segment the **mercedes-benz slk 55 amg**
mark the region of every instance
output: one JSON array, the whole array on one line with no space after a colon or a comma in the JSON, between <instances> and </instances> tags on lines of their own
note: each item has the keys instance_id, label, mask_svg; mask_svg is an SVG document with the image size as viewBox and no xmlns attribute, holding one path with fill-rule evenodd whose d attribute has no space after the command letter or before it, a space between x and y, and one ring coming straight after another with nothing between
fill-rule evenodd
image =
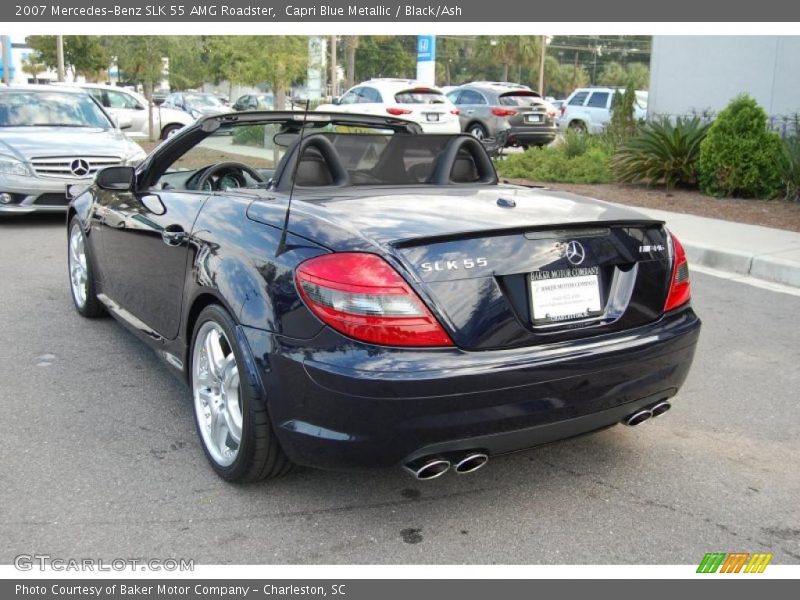
<instances>
[{"instance_id":1,"label":"mercedes-benz slk 55 amg","mask_svg":"<svg viewBox=\"0 0 800 600\"><path fill-rule=\"evenodd\" d=\"M198 433L210 464L226 480L245 481L282 475L294 464L328 469L403 466L421 479L476 470L492 457L623 423L634 425L666 411L689 372L701 324L691 307L688 265L680 242L660 222L615 205L565 193L501 184L481 143L469 135L422 134L417 124L392 117L315 113L255 112L206 117L170 138L137 167L116 166L99 171L93 184L75 195L69 210L68 241L69 284L77 311L88 318L108 312L149 344L190 388Z\"/></svg>"}]
</instances>

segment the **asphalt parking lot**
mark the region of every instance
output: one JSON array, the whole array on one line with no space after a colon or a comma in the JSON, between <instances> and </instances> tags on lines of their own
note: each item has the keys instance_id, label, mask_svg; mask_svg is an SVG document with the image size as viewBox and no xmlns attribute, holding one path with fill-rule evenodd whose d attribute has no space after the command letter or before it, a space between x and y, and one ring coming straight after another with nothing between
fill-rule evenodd
<instances>
[{"instance_id":1,"label":"asphalt parking lot","mask_svg":"<svg viewBox=\"0 0 800 600\"><path fill-rule=\"evenodd\" d=\"M0 563L10 563L18 553L36 553L64 557L191 557L198 563L572 563L697 564L708 551L774 552L773 564L800 564L800 298L698 273L694 275L694 305L705 324L693 369L671 412L635 428L620 427L495 460L475 474L418 482L399 470L335 473L301 469L278 481L236 487L218 479L207 464L195 434L189 394L148 349L111 319L86 321L73 310L68 291L65 254L66 234L61 217L26 217L0 222L0 399L2 422L0 449Z\"/></svg>"}]
</instances>

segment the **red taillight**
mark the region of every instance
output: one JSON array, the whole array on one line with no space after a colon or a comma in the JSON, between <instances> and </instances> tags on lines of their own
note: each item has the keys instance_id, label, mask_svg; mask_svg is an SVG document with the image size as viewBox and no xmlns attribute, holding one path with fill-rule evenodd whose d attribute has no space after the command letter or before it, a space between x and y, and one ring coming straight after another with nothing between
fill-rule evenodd
<instances>
[{"instance_id":1,"label":"red taillight","mask_svg":"<svg viewBox=\"0 0 800 600\"><path fill-rule=\"evenodd\" d=\"M390 114L396 116L411 114L412 111L410 109L406 109L395 107L390 107L385 110Z\"/></svg>"},{"instance_id":2,"label":"red taillight","mask_svg":"<svg viewBox=\"0 0 800 600\"><path fill-rule=\"evenodd\" d=\"M518 111L503 108L499 107L495 107L491 109L492 114L499 117L508 117L516 115Z\"/></svg>"},{"instance_id":3,"label":"red taillight","mask_svg":"<svg viewBox=\"0 0 800 600\"><path fill-rule=\"evenodd\" d=\"M450 113L454 115L460 115L460 110L456 108L450 110Z\"/></svg>"},{"instance_id":4,"label":"red taillight","mask_svg":"<svg viewBox=\"0 0 800 600\"><path fill-rule=\"evenodd\" d=\"M688 264L684 249L678 239L670 233L670 235L673 251L673 262L671 274L670 285L663 312L667 312L677 308L687 303L691 297L691 291Z\"/></svg>"},{"instance_id":5,"label":"red taillight","mask_svg":"<svg viewBox=\"0 0 800 600\"><path fill-rule=\"evenodd\" d=\"M365 342L393 346L452 346L453 342L418 296L388 263L376 255L365 253L334 253L309 259L296 268L297 288L310 310L326 324L345 335Z\"/></svg>"}]
</instances>

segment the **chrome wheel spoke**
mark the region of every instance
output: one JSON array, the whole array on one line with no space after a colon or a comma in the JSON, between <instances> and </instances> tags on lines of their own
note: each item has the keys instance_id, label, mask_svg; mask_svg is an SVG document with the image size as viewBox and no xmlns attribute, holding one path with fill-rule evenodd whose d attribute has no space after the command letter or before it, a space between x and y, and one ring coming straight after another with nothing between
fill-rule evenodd
<instances>
[{"instance_id":1,"label":"chrome wheel spoke","mask_svg":"<svg viewBox=\"0 0 800 600\"><path fill-rule=\"evenodd\" d=\"M223 330L213 320L201 324L196 337L193 349L193 372L192 383L196 414L202 439L208 453L216 464L227 467L234 462L238 454L242 435L242 415L238 369L235 355Z\"/></svg>"},{"instance_id":2,"label":"chrome wheel spoke","mask_svg":"<svg viewBox=\"0 0 800 600\"><path fill-rule=\"evenodd\" d=\"M74 299L79 308L82 308L86 301L87 293L87 289L88 271L83 234L79 226L75 225L70 231L68 247L68 263L71 285Z\"/></svg>"},{"instance_id":3,"label":"chrome wheel spoke","mask_svg":"<svg viewBox=\"0 0 800 600\"><path fill-rule=\"evenodd\" d=\"M220 334L216 329L212 329L206 337L204 347L208 365L208 369L213 378L218 381L222 378L225 358L220 342Z\"/></svg>"}]
</instances>

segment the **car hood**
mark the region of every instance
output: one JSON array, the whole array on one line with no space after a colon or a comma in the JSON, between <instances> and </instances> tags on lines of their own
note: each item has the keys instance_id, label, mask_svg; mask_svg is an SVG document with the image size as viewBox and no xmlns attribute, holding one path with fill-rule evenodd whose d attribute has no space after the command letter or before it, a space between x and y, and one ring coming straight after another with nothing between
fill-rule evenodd
<instances>
[{"instance_id":1,"label":"car hood","mask_svg":"<svg viewBox=\"0 0 800 600\"><path fill-rule=\"evenodd\" d=\"M96 128L20 127L0 128L0 152L12 155L23 160L29 160L36 157L53 156L124 156L131 153L138 146L118 130L107 130Z\"/></svg>"},{"instance_id":2,"label":"car hood","mask_svg":"<svg viewBox=\"0 0 800 600\"><path fill-rule=\"evenodd\" d=\"M346 193L333 196L294 196L290 225L290 231L334 249L361 248L368 244L411 245L439 239L465 237L500 231L545 229L567 225L632 222L649 223L654 221L639 212L599 200L547 189L535 189L506 185L490 185L477 188L461 186L445 190L430 185L430 190L421 187L400 191L383 188L379 195L375 188L371 190L348 188ZM251 219L281 227L286 204L256 201L249 208L248 215Z\"/></svg>"}]
</instances>

